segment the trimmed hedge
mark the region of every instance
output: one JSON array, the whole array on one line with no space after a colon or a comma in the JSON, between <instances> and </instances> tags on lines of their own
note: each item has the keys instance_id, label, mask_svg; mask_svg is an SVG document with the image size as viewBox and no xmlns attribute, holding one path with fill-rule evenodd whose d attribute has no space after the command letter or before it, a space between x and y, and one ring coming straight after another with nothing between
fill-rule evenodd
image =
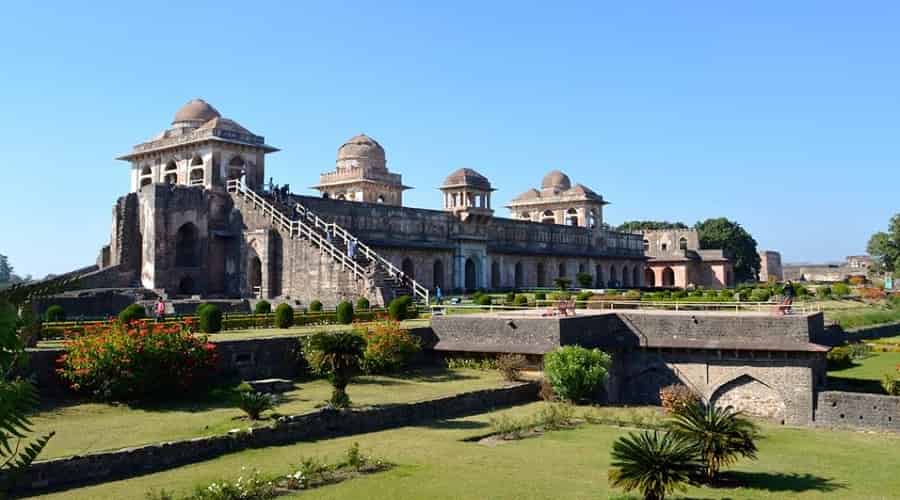
<instances>
[{"instance_id":1,"label":"trimmed hedge","mask_svg":"<svg viewBox=\"0 0 900 500\"><path fill-rule=\"evenodd\" d=\"M58 305L52 305L45 310L44 320L50 322L56 322L65 320L65 312L62 306Z\"/></svg>"},{"instance_id":2,"label":"trimmed hedge","mask_svg":"<svg viewBox=\"0 0 900 500\"><path fill-rule=\"evenodd\" d=\"M268 301L262 300L257 302L254 308L254 314L266 314L271 313L272 310L271 305Z\"/></svg>"},{"instance_id":3,"label":"trimmed hedge","mask_svg":"<svg viewBox=\"0 0 900 500\"><path fill-rule=\"evenodd\" d=\"M347 301L342 301L337 305L336 312L336 319L339 324L343 324L347 325L352 323L354 318L354 312L353 307L351 303Z\"/></svg>"},{"instance_id":4,"label":"trimmed hedge","mask_svg":"<svg viewBox=\"0 0 900 500\"><path fill-rule=\"evenodd\" d=\"M294 323L294 311L292 307L285 303L281 303L276 307L275 314L275 326L283 329L291 327Z\"/></svg>"},{"instance_id":5,"label":"trimmed hedge","mask_svg":"<svg viewBox=\"0 0 900 500\"><path fill-rule=\"evenodd\" d=\"M126 324L136 320L143 319L146 317L146 311L144 307L138 304L131 304L121 311L118 316L118 319L121 323Z\"/></svg>"},{"instance_id":6,"label":"trimmed hedge","mask_svg":"<svg viewBox=\"0 0 900 500\"><path fill-rule=\"evenodd\" d=\"M364 311L370 309L370 301L365 297L361 297L357 300L356 309L360 311Z\"/></svg>"},{"instance_id":7,"label":"trimmed hedge","mask_svg":"<svg viewBox=\"0 0 900 500\"><path fill-rule=\"evenodd\" d=\"M323 306L321 302L318 300L314 300L310 302L309 307L309 312L320 312L323 310Z\"/></svg>"},{"instance_id":8,"label":"trimmed hedge","mask_svg":"<svg viewBox=\"0 0 900 500\"><path fill-rule=\"evenodd\" d=\"M396 321L400 321L412 317L410 314L410 308L413 304L412 297L405 295L393 299L389 305L389 314L390 318Z\"/></svg>"},{"instance_id":9,"label":"trimmed hedge","mask_svg":"<svg viewBox=\"0 0 900 500\"><path fill-rule=\"evenodd\" d=\"M222 325L223 315L221 309L217 306L213 304L204 304L198 308L199 326L201 332L206 333L219 333L222 329Z\"/></svg>"},{"instance_id":10,"label":"trimmed hedge","mask_svg":"<svg viewBox=\"0 0 900 500\"><path fill-rule=\"evenodd\" d=\"M492 297L489 295L479 295L475 300L475 304L482 306L488 306L492 304Z\"/></svg>"}]
</instances>

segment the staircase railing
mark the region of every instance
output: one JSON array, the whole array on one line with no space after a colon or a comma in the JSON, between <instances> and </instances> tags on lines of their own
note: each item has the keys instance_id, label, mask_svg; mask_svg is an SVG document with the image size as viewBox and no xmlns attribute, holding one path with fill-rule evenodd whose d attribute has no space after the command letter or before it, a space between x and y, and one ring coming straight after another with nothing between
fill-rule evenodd
<instances>
[{"instance_id":1,"label":"staircase railing","mask_svg":"<svg viewBox=\"0 0 900 500\"><path fill-rule=\"evenodd\" d=\"M272 223L288 234L293 239L298 237L306 238L334 260L353 273L356 278L366 280L369 276L367 269L362 266L318 232L302 221L294 220L285 215L267 200L245 185L238 179L227 181L227 191L245 199L270 219Z\"/></svg>"},{"instance_id":2,"label":"staircase railing","mask_svg":"<svg viewBox=\"0 0 900 500\"><path fill-rule=\"evenodd\" d=\"M340 237L347 245L351 241L356 242L358 253L375 262L391 276L411 285L413 293L426 304L430 304L430 291L396 266L366 245L348 231L336 223L330 223L322 219L316 214L301 204L294 202L297 213L315 227L327 232L330 229L335 237Z\"/></svg>"}]
</instances>

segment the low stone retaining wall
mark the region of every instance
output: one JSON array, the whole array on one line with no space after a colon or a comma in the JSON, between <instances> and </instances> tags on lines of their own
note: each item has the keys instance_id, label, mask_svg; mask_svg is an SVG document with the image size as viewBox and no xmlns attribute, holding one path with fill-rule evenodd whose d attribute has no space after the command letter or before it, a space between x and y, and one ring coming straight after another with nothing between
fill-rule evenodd
<instances>
[{"instance_id":1,"label":"low stone retaining wall","mask_svg":"<svg viewBox=\"0 0 900 500\"><path fill-rule=\"evenodd\" d=\"M876 430L900 431L900 397L894 396L833 391L818 392L815 416L815 424L819 426L850 428L860 428Z\"/></svg>"},{"instance_id":2,"label":"low stone retaining wall","mask_svg":"<svg viewBox=\"0 0 900 500\"><path fill-rule=\"evenodd\" d=\"M414 403L381 406L368 409L338 411L325 409L306 414L283 418L271 426L254 429L250 432L231 433L182 441L160 443L114 451L35 462L17 485L16 493L33 493L50 490L60 490L88 484L116 480L151 473L185 465L248 449L295 443L301 441L373 432L406 426L429 420L452 418L481 413L497 407L509 406L537 400L538 386L532 383L521 383L502 388L482 390Z\"/></svg>"}]
</instances>

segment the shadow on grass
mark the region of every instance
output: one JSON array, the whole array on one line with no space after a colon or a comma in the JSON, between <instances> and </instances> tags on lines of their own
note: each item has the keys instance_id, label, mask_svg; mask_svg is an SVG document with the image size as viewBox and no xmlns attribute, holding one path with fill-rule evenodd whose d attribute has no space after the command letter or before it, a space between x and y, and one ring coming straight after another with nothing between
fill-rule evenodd
<instances>
[{"instance_id":1,"label":"shadow on grass","mask_svg":"<svg viewBox=\"0 0 900 500\"><path fill-rule=\"evenodd\" d=\"M827 376L827 387L831 390L836 390L850 392L877 394L885 394L880 381L875 380L861 379L837 377L833 376Z\"/></svg>"},{"instance_id":2,"label":"shadow on grass","mask_svg":"<svg viewBox=\"0 0 900 500\"><path fill-rule=\"evenodd\" d=\"M490 426L488 423L475 421L463 420L439 420L435 421L431 421L420 424L418 426L430 429L443 430L473 430L486 428Z\"/></svg>"},{"instance_id":3,"label":"shadow on grass","mask_svg":"<svg viewBox=\"0 0 900 500\"><path fill-rule=\"evenodd\" d=\"M742 487L772 492L784 492L799 493L809 491L830 492L846 487L830 479L810 474L777 473L729 471L722 474L723 483L729 486Z\"/></svg>"}]
</instances>

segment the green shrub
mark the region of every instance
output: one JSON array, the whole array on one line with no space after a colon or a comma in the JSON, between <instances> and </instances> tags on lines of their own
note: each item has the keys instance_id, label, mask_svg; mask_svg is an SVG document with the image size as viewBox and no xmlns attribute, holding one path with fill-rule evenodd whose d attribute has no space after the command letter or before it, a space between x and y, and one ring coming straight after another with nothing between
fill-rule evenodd
<instances>
[{"instance_id":1,"label":"green shrub","mask_svg":"<svg viewBox=\"0 0 900 500\"><path fill-rule=\"evenodd\" d=\"M586 290L578 293L576 297L577 300L582 302L587 301L593 296L593 292L589 291L590 290Z\"/></svg>"},{"instance_id":2,"label":"green shrub","mask_svg":"<svg viewBox=\"0 0 900 500\"><path fill-rule=\"evenodd\" d=\"M671 298L674 299L683 299L687 297L688 293L684 290L676 290L671 292Z\"/></svg>"},{"instance_id":3,"label":"green shrub","mask_svg":"<svg viewBox=\"0 0 900 500\"><path fill-rule=\"evenodd\" d=\"M489 295L479 295L475 300L475 304L481 306L488 306L492 304L492 297Z\"/></svg>"},{"instance_id":4,"label":"green shrub","mask_svg":"<svg viewBox=\"0 0 900 500\"><path fill-rule=\"evenodd\" d=\"M845 297L850 295L850 287L845 283L836 283L831 286L831 293L838 297Z\"/></svg>"},{"instance_id":5,"label":"green shrub","mask_svg":"<svg viewBox=\"0 0 900 500\"><path fill-rule=\"evenodd\" d=\"M370 307L370 301L365 297L361 297L357 300L356 309L359 311L366 311L371 308Z\"/></svg>"},{"instance_id":6,"label":"green shrub","mask_svg":"<svg viewBox=\"0 0 900 500\"><path fill-rule=\"evenodd\" d=\"M133 304L128 306L118 314L118 319L122 324L127 324L137 320L144 319L146 316L146 311L144 307L138 304Z\"/></svg>"},{"instance_id":7,"label":"green shrub","mask_svg":"<svg viewBox=\"0 0 900 500\"><path fill-rule=\"evenodd\" d=\"M223 315L221 309L217 306L213 304L205 304L198 309L199 313L199 329L204 333L217 333L221 331Z\"/></svg>"},{"instance_id":8,"label":"green shrub","mask_svg":"<svg viewBox=\"0 0 900 500\"><path fill-rule=\"evenodd\" d=\"M580 272L576 274L576 281L581 288L590 288L593 283L593 278L591 274L586 272Z\"/></svg>"},{"instance_id":9,"label":"green shrub","mask_svg":"<svg viewBox=\"0 0 900 500\"><path fill-rule=\"evenodd\" d=\"M254 308L254 314L267 314L271 313L271 305L268 301L262 300L257 302Z\"/></svg>"},{"instance_id":10,"label":"green shrub","mask_svg":"<svg viewBox=\"0 0 900 500\"><path fill-rule=\"evenodd\" d=\"M336 319L339 324L351 324L354 318L354 314L353 307L351 303L347 301L342 301L337 305L336 312Z\"/></svg>"},{"instance_id":11,"label":"green shrub","mask_svg":"<svg viewBox=\"0 0 900 500\"><path fill-rule=\"evenodd\" d=\"M315 300L311 301L308 308L309 312L322 312L323 308L323 304L318 300Z\"/></svg>"},{"instance_id":12,"label":"green shrub","mask_svg":"<svg viewBox=\"0 0 900 500\"><path fill-rule=\"evenodd\" d=\"M571 293L567 292L553 292L549 294L548 298L553 301L570 300L571 298Z\"/></svg>"},{"instance_id":13,"label":"green shrub","mask_svg":"<svg viewBox=\"0 0 900 500\"><path fill-rule=\"evenodd\" d=\"M489 420L493 433L504 440L514 440L521 439L527 431L531 430L534 426L534 420L530 417L514 417L504 414L495 416L491 416Z\"/></svg>"},{"instance_id":14,"label":"green shrub","mask_svg":"<svg viewBox=\"0 0 900 500\"><path fill-rule=\"evenodd\" d=\"M868 344L860 342L856 342L847 345L848 351L850 355L852 360L861 360L870 357L872 354L872 347Z\"/></svg>"},{"instance_id":15,"label":"green shrub","mask_svg":"<svg viewBox=\"0 0 900 500\"><path fill-rule=\"evenodd\" d=\"M412 335L396 321L379 321L373 325L356 331L366 340L366 349L363 357L362 368L364 372L371 374L397 372L405 367L421 349L421 343L419 338Z\"/></svg>"},{"instance_id":16,"label":"green shrub","mask_svg":"<svg viewBox=\"0 0 900 500\"><path fill-rule=\"evenodd\" d=\"M579 346L563 346L545 355L544 362L544 371L557 396L568 401L576 402L587 397L598 387L606 381L611 363L611 356L597 349L590 350Z\"/></svg>"},{"instance_id":17,"label":"green shrub","mask_svg":"<svg viewBox=\"0 0 900 500\"><path fill-rule=\"evenodd\" d=\"M730 301L734 300L734 296L735 292L732 290L726 289L722 289L724 290L719 291L719 299L725 301Z\"/></svg>"},{"instance_id":18,"label":"green shrub","mask_svg":"<svg viewBox=\"0 0 900 500\"><path fill-rule=\"evenodd\" d=\"M575 406L565 403L547 404L539 411L535 418L535 424L542 426L547 431L561 430L573 427L575 424Z\"/></svg>"},{"instance_id":19,"label":"green shrub","mask_svg":"<svg viewBox=\"0 0 900 500\"><path fill-rule=\"evenodd\" d=\"M882 387L886 394L893 396L900 396L900 379L895 372L893 373L888 373L883 376L881 383Z\"/></svg>"},{"instance_id":20,"label":"green shrub","mask_svg":"<svg viewBox=\"0 0 900 500\"><path fill-rule=\"evenodd\" d=\"M709 290L704 293L704 298L711 301L715 301L719 299L720 295L718 291L713 290Z\"/></svg>"},{"instance_id":21,"label":"green shrub","mask_svg":"<svg viewBox=\"0 0 900 500\"><path fill-rule=\"evenodd\" d=\"M527 306L528 304L528 299L526 295L516 295L514 299L513 304L516 306Z\"/></svg>"},{"instance_id":22,"label":"green shrub","mask_svg":"<svg viewBox=\"0 0 900 500\"><path fill-rule=\"evenodd\" d=\"M795 295L798 297L807 297L809 294L809 290L805 286L798 284L794 283L793 286L795 291Z\"/></svg>"},{"instance_id":23,"label":"green shrub","mask_svg":"<svg viewBox=\"0 0 900 500\"><path fill-rule=\"evenodd\" d=\"M498 369L506 381L515 381L519 379L521 372L527 368L528 366L527 358L523 355L519 354L503 354L497 357L497 361Z\"/></svg>"},{"instance_id":24,"label":"green shrub","mask_svg":"<svg viewBox=\"0 0 900 500\"><path fill-rule=\"evenodd\" d=\"M851 352L849 346L840 346L832 349L828 352L826 358L828 370L839 370L851 367L853 366Z\"/></svg>"},{"instance_id":25,"label":"green shrub","mask_svg":"<svg viewBox=\"0 0 900 500\"><path fill-rule=\"evenodd\" d=\"M766 288L756 288L751 292L750 297L750 301L755 302L768 302L771 296L771 292Z\"/></svg>"},{"instance_id":26,"label":"green shrub","mask_svg":"<svg viewBox=\"0 0 900 500\"><path fill-rule=\"evenodd\" d=\"M571 280L563 277L558 278L554 279L554 283L559 290L564 291L568 289L571 284Z\"/></svg>"},{"instance_id":27,"label":"green shrub","mask_svg":"<svg viewBox=\"0 0 900 500\"><path fill-rule=\"evenodd\" d=\"M640 300L641 298L641 292L637 290L629 290L622 296L627 300Z\"/></svg>"},{"instance_id":28,"label":"green shrub","mask_svg":"<svg viewBox=\"0 0 900 500\"><path fill-rule=\"evenodd\" d=\"M253 391L240 391L238 395L238 405L240 409L246 413L251 420L258 420L263 412L274 409L276 405L276 397L272 395Z\"/></svg>"},{"instance_id":29,"label":"green shrub","mask_svg":"<svg viewBox=\"0 0 900 500\"><path fill-rule=\"evenodd\" d=\"M56 322L65 321L65 312L62 306L54 304L47 308L45 312L45 321L50 322Z\"/></svg>"},{"instance_id":30,"label":"green shrub","mask_svg":"<svg viewBox=\"0 0 900 500\"><path fill-rule=\"evenodd\" d=\"M546 300L546 293L542 292L538 292L534 293L534 300L536 301L541 300Z\"/></svg>"},{"instance_id":31,"label":"green shrub","mask_svg":"<svg viewBox=\"0 0 900 500\"><path fill-rule=\"evenodd\" d=\"M392 300L389 305L388 310L390 318L395 321L401 321L410 317L411 317L410 308L413 303L412 297L407 295L403 295Z\"/></svg>"},{"instance_id":32,"label":"green shrub","mask_svg":"<svg viewBox=\"0 0 900 500\"><path fill-rule=\"evenodd\" d=\"M506 294L505 298L505 302L506 304L510 304L514 303L514 302L516 295L515 291L511 291Z\"/></svg>"},{"instance_id":33,"label":"green shrub","mask_svg":"<svg viewBox=\"0 0 900 500\"><path fill-rule=\"evenodd\" d=\"M689 296L695 298L701 298L705 295L703 291L698 289L699 290L694 290L689 293Z\"/></svg>"},{"instance_id":34,"label":"green shrub","mask_svg":"<svg viewBox=\"0 0 900 500\"><path fill-rule=\"evenodd\" d=\"M832 295L832 288L827 285L819 286L816 290L816 295L818 299L829 299Z\"/></svg>"},{"instance_id":35,"label":"green shrub","mask_svg":"<svg viewBox=\"0 0 900 500\"><path fill-rule=\"evenodd\" d=\"M488 356L462 357L464 356L452 356L444 359L444 363L448 369L471 369L485 371L499 370L499 366L496 357Z\"/></svg>"},{"instance_id":36,"label":"green shrub","mask_svg":"<svg viewBox=\"0 0 900 500\"><path fill-rule=\"evenodd\" d=\"M280 303L275 310L275 326L278 328L285 329L291 327L294 323L294 311L292 307L285 303Z\"/></svg>"},{"instance_id":37,"label":"green shrub","mask_svg":"<svg viewBox=\"0 0 900 500\"><path fill-rule=\"evenodd\" d=\"M346 392L346 388L360 368L367 345L365 339L360 335L354 332L318 332L306 337L303 341L303 354L312 372L318 375L327 377L333 388L332 396L328 403L334 408L347 408L350 404L350 399Z\"/></svg>"}]
</instances>

